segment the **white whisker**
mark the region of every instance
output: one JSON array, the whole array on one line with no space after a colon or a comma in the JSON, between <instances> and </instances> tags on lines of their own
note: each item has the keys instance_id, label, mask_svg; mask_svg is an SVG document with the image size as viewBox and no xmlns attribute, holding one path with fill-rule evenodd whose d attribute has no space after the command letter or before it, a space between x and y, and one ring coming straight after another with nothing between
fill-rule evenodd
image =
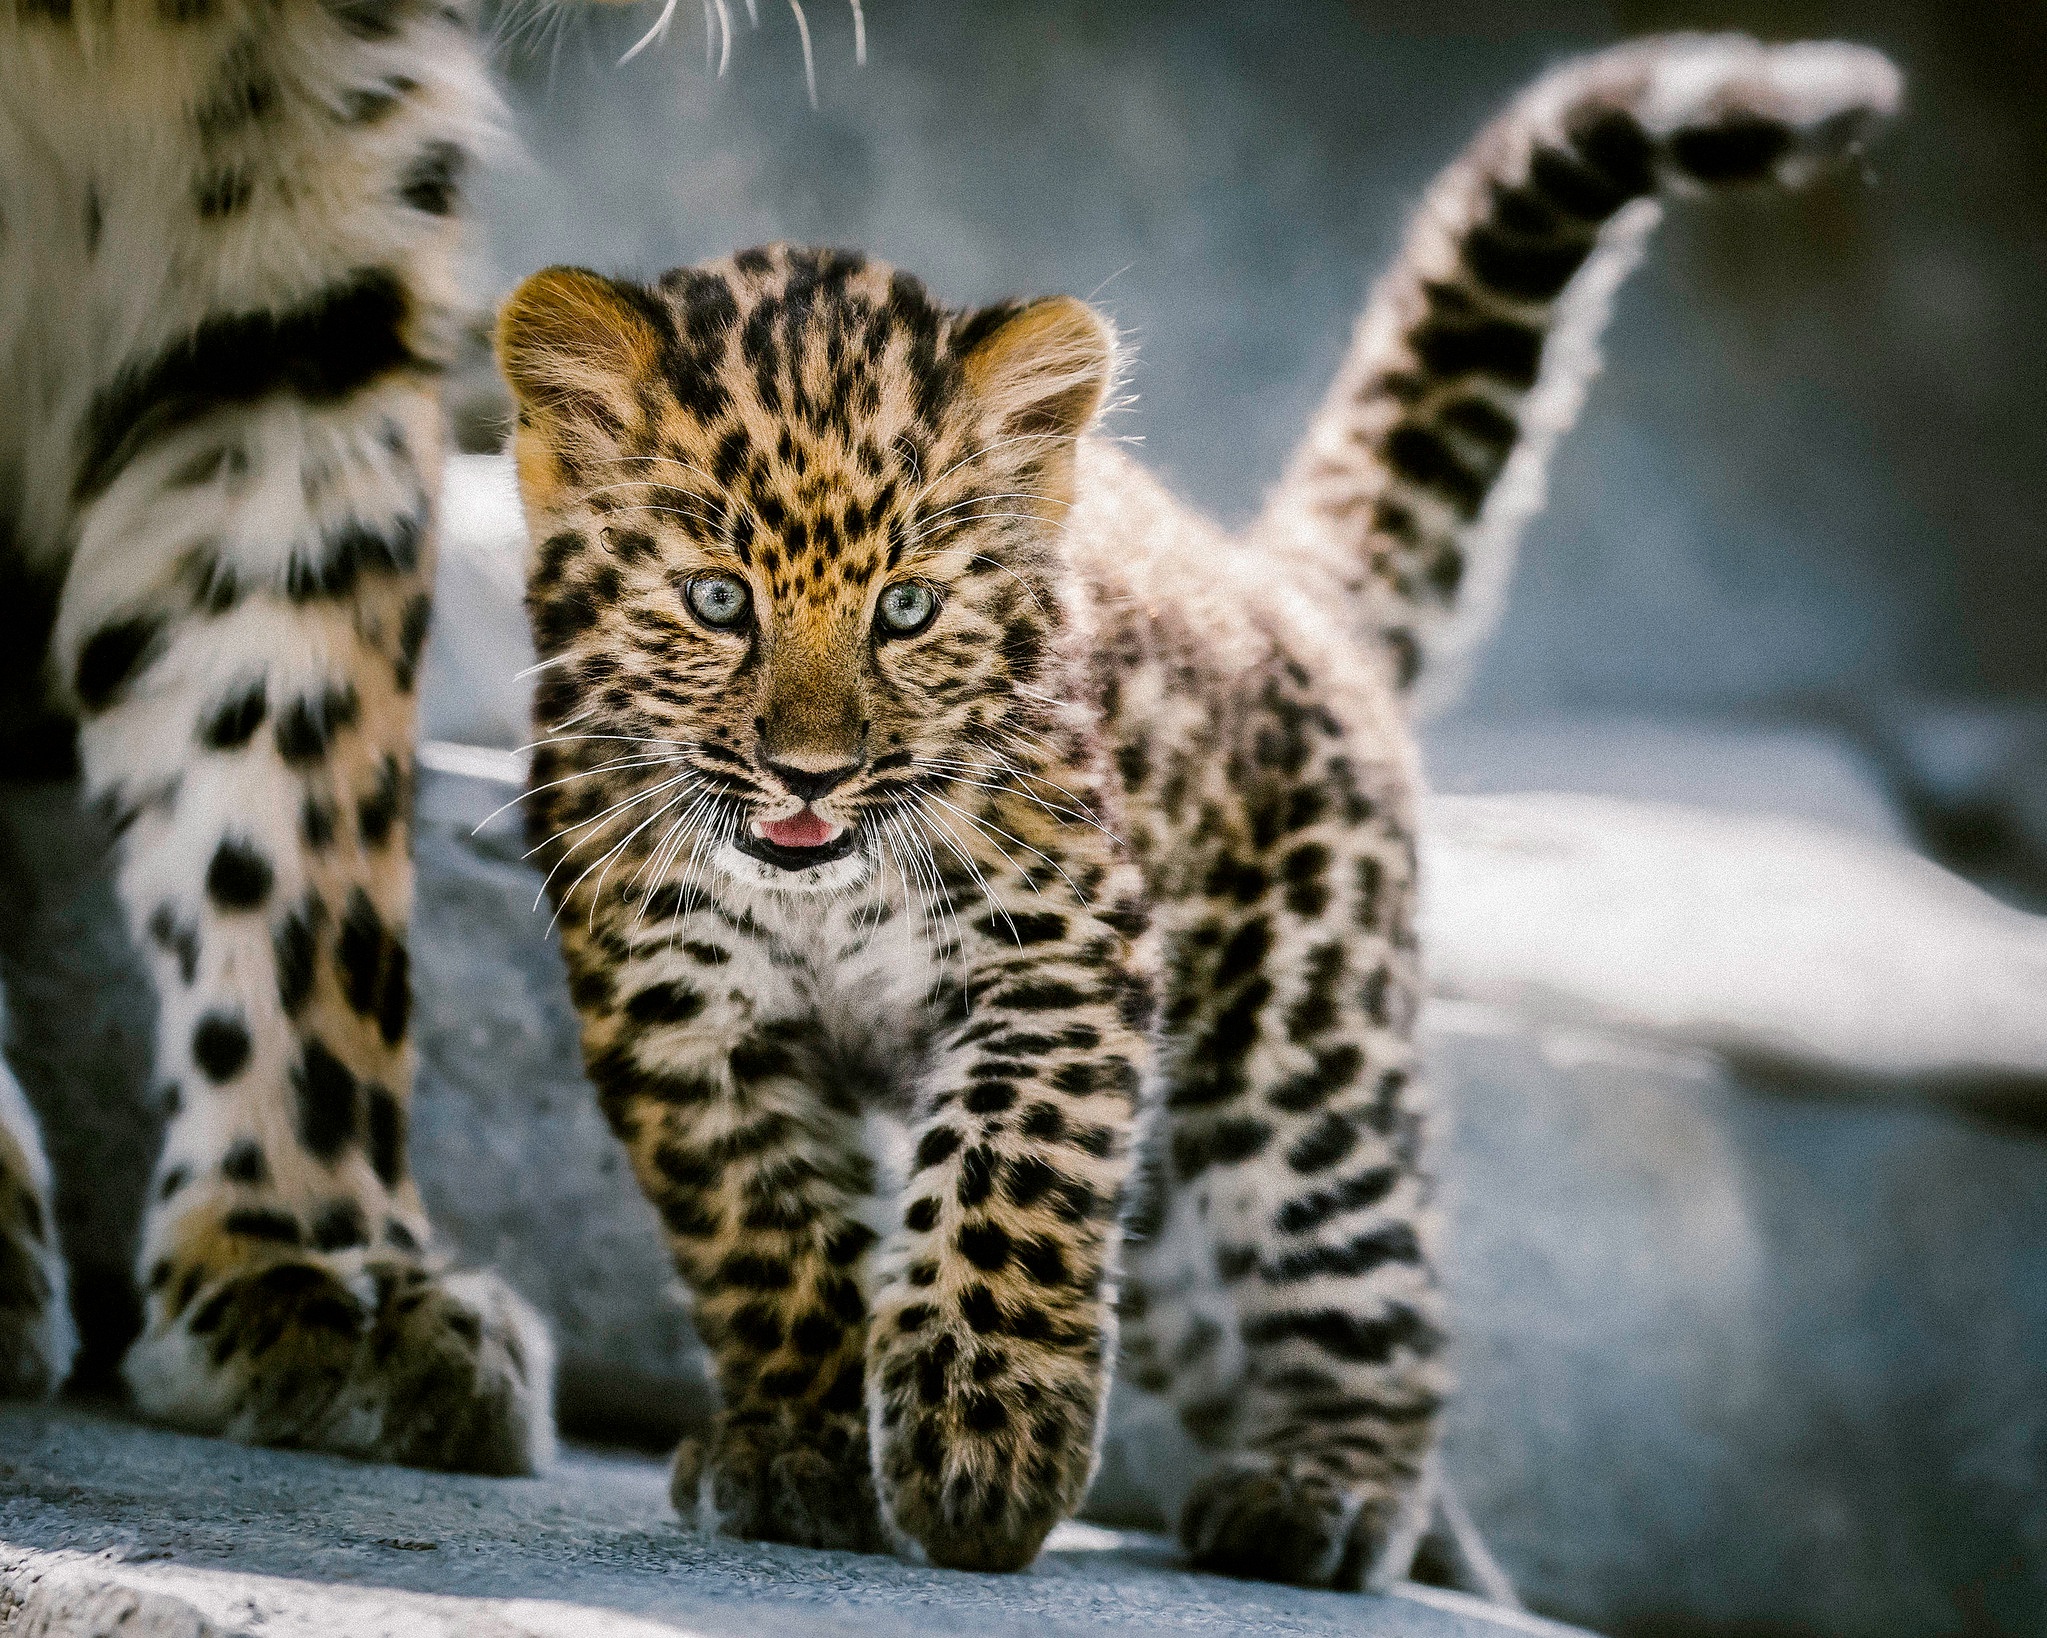
<instances>
[{"instance_id":1,"label":"white whisker","mask_svg":"<svg viewBox=\"0 0 2047 1638\"><path fill-rule=\"evenodd\" d=\"M655 22L638 41L619 58L615 66L622 67L631 61L653 44L665 38L677 8L678 0L666 0Z\"/></svg>"},{"instance_id":2,"label":"white whisker","mask_svg":"<svg viewBox=\"0 0 2047 1638\"><path fill-rule=\"evenodd\" d=\"M811 108L815 111L819 107L817 91L814 60L811 37L806 16L800 0L787 0L796 21L801 41L808 98Z\"/></svg>"}]
</instances>

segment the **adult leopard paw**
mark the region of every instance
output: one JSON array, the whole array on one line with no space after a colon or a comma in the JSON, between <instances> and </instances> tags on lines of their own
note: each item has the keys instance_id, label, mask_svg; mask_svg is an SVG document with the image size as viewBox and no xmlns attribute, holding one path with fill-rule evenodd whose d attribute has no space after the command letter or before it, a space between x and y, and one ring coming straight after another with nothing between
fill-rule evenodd
<instances>
[{"instance_id":1,"label":"adult leopard paw","mask_svg":"<svg viewBox=\"0 0 2047 1638\"><path fill-rule=\"evenodd\" d=\"M527 1474L547 1465L553 1453L551 1341L536 1313L494 1274L436 1272L406 1261L357 1256L287 1255L203 1282L167 1263L152 1276L151 1325L123 1362L123 1373L143 1414L179 1427L251 1443L323 1450L379 1462L498 1475Z\"/></svg>"},{"instance_id":2,"label":"adult leopard paw","mask_svg":"<svg viewBox=\"0 0 2047 1638\"><path fill-rule=\"evenodd\" d=\"M64 1267L40 1192L27 1179L25 1169L11 1177L6 1154L0 1151L0 1398L40 1398L57 1389L69 1373L78 1343L66 1299ZM0 1132L0 1149L5 1147L5 1134Z\"/></svg>"},{"instance_id":3,"label":"adult leopard paw","mask_svg":"<svg viewBox=\"0 0 2047 1638\"><path fill-rule=\"evenodd\" d=\"M866 1428L856 1417L779 1408L760 1411L743 1409L721 1413L707 1440L687 1439L678 1447L671 1471L671 1498L679 1513L699 1527L744 1539L876 1553L890 1550L874 1493Z\"/></svg>"}]
</instances>

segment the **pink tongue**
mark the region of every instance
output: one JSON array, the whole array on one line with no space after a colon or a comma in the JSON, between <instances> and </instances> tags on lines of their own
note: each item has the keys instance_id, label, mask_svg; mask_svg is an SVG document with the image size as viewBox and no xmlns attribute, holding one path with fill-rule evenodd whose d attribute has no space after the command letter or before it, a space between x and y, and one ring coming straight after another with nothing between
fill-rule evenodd
<instances>
[{"instance_id":1,"label":"pink tongue","mask_svg":"<svg viewBox=\"0 0 2047 1638\"><path fill-rule=\"evenodd\" d=\"M839 827L807 809L785 820L757 822L756 830L764 839L778 846L790 848L804 848L820 846L831 840Z\"/></svg>"}]
</instances>

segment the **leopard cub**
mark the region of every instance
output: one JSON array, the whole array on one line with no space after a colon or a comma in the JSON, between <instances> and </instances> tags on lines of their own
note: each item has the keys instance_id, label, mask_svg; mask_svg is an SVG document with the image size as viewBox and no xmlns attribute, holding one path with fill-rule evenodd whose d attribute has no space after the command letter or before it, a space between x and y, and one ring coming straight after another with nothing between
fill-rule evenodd
<instances>
[{"instance_id":1,"label":"leopard cub","mask_svg":"<svg viewBox=\"0 0 2047 1638\"><path fill-rule=\"evenodd\" d=\"M1175 501L1118 445L1089 434L1117 379L1110 326L1068 297L954 312L909 277L847 253L770 247L640 285L557 268L530 278L502 315L499 352L520 404L516 457L533 540L529 605L542 661L529 803L598 1095L663 1223L716 1363L723 1410L675 1461L680 1509L738 1536L869 1550L914 1544L937 1565L1018 1569L1087 1491L1118 1349L1136 1390L1165 1396L1215 1460L1181 1507L1181 1537L1200 1566L1341 1587L1404 1572L1449 1381L1416 1022L1414 766L1402 695L1456 634L1446 620L1460 584L1498 585L1548 451L1582 393L1604 304L1671 190L1800 178L1851 147L1897 96L1890 65L1865 50L1685 36L1637 43L1565 67L1533 87L1440 179L1365 314L1339 381L1258 524L1235 539Z\"/></svg>"}]
</instances>

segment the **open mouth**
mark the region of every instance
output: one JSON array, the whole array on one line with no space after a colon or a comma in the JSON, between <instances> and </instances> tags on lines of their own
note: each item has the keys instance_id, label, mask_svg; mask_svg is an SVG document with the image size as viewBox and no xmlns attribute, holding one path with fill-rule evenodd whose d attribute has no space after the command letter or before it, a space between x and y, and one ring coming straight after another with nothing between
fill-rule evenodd
<instances>
[{"instance_id":1,"label":"open mouth","mask_svg":"<svg viewBox=\"0 0 2047 1638\"><path fill-rule=\"evenodd\" d=\"M820 816L807 807L791 817L775 821L755 820L735 843L742 853L784 870L798 871L846 857L854 848L854 833L847 827Z\"/></svg>"}]
</instances>

